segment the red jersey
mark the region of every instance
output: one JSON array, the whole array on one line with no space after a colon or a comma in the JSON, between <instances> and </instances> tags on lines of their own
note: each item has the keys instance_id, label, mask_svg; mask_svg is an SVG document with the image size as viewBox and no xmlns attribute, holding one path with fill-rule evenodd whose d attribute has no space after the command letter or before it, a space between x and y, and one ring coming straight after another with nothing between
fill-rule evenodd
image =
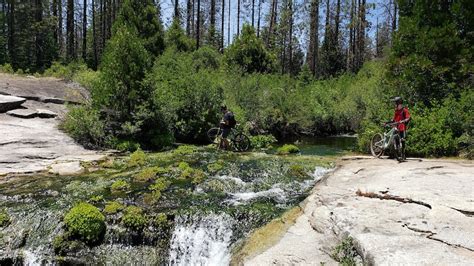
<instances>
[{"instance_id":1,"label":"red jersey","mask_svg":"<svg viewBox=\"0 0 474 266\"><path fill-rule=\"evenodd\" d=\"M401 110L395 109L395 112L393 120L394 122L398 122L410 118L410 115L408 109L409 108L403 107ZM404 131L406 130L406 126L405 123L400 123L402 124L398 124L397 129L400 131Z\"/></svg>"}]
</instances>

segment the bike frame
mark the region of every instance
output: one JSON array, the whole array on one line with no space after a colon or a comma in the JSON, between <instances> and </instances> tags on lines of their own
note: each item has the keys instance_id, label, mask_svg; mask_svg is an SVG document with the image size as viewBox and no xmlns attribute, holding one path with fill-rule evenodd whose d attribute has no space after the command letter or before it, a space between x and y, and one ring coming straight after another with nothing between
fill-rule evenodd
<instances>
[{"instance_id":1,"label":"bike frame","mask_svg":"<svg viewBox=\"0 0 474 266\"><path fill-rule=\"evenodd\" d=\"M388 132L384 132L383 135L383 149L386 150L393 142L395 135L398 134L398 131L396 127L392 126L392 127Z\"/></svg>"}]
</instances>

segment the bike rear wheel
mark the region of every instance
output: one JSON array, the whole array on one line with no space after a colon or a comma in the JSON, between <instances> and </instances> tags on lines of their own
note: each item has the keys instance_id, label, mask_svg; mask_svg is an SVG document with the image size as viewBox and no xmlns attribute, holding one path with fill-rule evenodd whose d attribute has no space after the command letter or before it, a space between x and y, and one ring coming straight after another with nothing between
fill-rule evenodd
<instances>
[{"instance_id":1,"label":"bike rear wheel","mask_svg":"<svg viewBox=\"0 0 474 266\"><path fill-rule=\"evenodd\" d=\"M211 143L215 143L217 138L221 135L222 132L220 128L210 128L212 129L208 130L207 135L208 138Z\"/></svg>"},{"instance_id":2,"label":"bike rear wheel","mask_svg":"<svg viewBox=\"0 0 474 266\"><path fill-rule=\"evenodd\" d=\"M382 134L378 133L372 137L370 145L371 154L375 157L378 158L384 153L383 144L383 138Z\"/></svg>"},{"instance_id":3,"label":"bike rear wheel","mask_svg":"<svg viewBox=\"0 0 474 266\"><path fill-rule=\"evenodd\" d=\"M243 152L246 151L250 149L250 140L247 136L242 133L238 133L233 139L234 150L239 151Z\"/></svg>"}]
</instances>

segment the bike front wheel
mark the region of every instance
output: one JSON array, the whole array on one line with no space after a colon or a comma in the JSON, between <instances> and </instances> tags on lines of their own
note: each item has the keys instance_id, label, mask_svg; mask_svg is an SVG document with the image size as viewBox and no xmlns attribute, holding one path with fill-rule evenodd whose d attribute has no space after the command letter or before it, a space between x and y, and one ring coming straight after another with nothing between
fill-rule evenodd
<instances>
[{"instance_id":1,"label":"bike front wheel","mask_svg":"<svg viewBox=\"0 0 474 266\"><path fill-rule=\"evenodd\" d=\"M208 130L207 135L208 138L211 143L216 143L216 139L219 137L222 132L220 128L210 128L212 129Z\"/></svg>"},{"instance_id":2,"label":"bike front wheel","mask_svg":"<svg viewBox=\"0 0 474 266\"><path fill-rule=\"evenodd\" d=\"M370 149L371 153L374 157L378 158L382 155L384 151L383 144L383 138L382 134L378 133L372 137L370 144Z\"/></svg>"},{"instance_id":3,"label":"bike front wheel","mask_svg":"<svg viewBox=\"0 0 474 266\"><path fill-rule=\"evenodd\" d=\"M250 140L247 136L242 133L238 133L233 139L234 150L242 152L249 150L250 148Z\"/></svg>"}]
</instances>

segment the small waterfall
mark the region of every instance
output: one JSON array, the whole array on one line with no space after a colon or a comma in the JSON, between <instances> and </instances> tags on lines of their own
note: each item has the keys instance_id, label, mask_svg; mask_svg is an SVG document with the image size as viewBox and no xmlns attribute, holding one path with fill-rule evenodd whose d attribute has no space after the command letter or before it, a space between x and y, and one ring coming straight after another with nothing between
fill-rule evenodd
<instances>
[{"instance_id":1,"label":"small waterfall","mask_svg":"<svg viewBox=\"0 0 474 266\"><path fill-rule=\"evenodd\" d=\"M194 215L180 215L175 218L175 227L171 241L170 248L170 252L169 265L229 265L231 257L230 249L232 234L232 227L235 223L235 220L227 214L220 214L210 213L212 214Z\"/></svg>"}]
</instances>

